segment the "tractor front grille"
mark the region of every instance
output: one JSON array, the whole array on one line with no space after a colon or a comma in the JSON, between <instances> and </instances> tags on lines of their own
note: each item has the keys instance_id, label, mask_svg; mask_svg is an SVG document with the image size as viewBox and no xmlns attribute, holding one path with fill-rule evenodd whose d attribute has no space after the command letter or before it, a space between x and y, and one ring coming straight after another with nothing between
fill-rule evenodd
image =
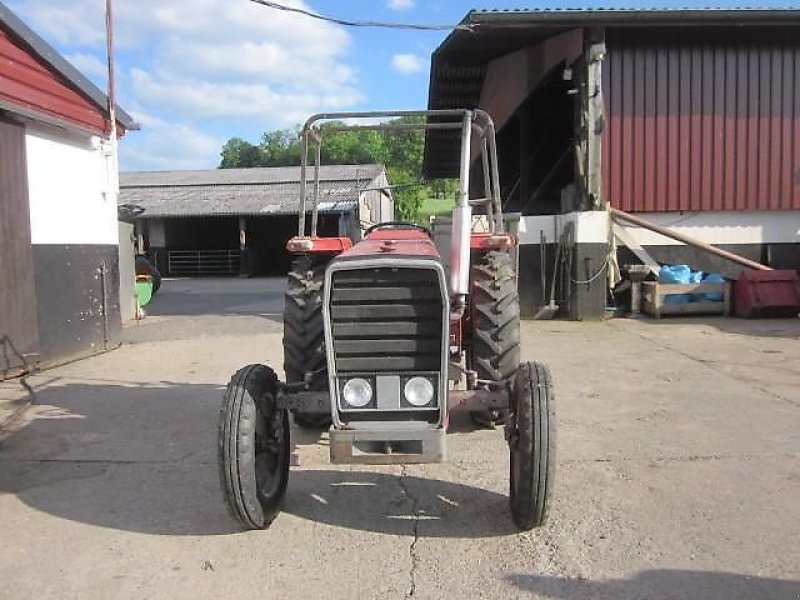
<instances>
[{"instance_id":1,"label":"tractor front grille","mask_svg":"<svg viewBox=\"0 0 800 600\"><path fill-rule=\"evenodd\" d=\"M329 309L336 372L340 374L351 373L395 373L428 371L437 372L441 370L443 346L448 340L443 334L443 309L444 303L437 270L420 268L385 267L334 271L332 278Z\"/></svg>"}]
</instances>

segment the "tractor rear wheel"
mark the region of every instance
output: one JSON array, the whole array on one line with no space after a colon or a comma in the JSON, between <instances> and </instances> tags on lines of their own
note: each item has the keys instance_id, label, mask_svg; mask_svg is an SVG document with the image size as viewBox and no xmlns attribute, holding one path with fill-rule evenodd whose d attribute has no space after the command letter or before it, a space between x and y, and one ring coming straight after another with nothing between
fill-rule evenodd
<instances>
[{"instance_id":1,"label":"tractor rear wheel","mask_svg":"<svg viewBox=\"0 0 800 600\"><path fill-rule=\"evenodd\" d=\"M263 365L250 365L237 371L228 384L220 413L218 428L218 460L221 485L228 509L232 516L248 529L266 529L277 515L285 495L288 482L290 459L289 421L287 411L278 408L276 402L278 379L273 370Z\"/></svg>"},{"instance_id":2,"label":"tractor rear wheel","mask_svg":"<svg viewBox=\"0 0 800 600\"><path fill-rule=\"evenodd\" d=\"M519 303L515 270L511 253L499 251L490 251L480 256L471 268L471 288L470 311L473 335L470 344L470 367L476 371L480 379L498 381L510 379L517 370L520 359L520 336ZM508 411L471 411L472 420L485 427L504 422Z\"/></svg>"},{"instance_id":3,"label":"tractor rear wheel","mask_svg":"<svg viewBox=\"0 0 800 600\"><path fill-rule=\"evenodd\" d=\"M322 314L325 269L329 261L328 256L301 255L296 257L288 274L287 290L285 296L284 329L283 345L284 349L284 367L287 383L300 383L306 381L306 374L311 373L309 389L313 391L326 391L328 387L324 333L324 324ZM294 420L298 426L312 428L327 428L332 420L330 414L308 413L293 411Z\"/></svg>"},{"instance_id":4,"label":"tractor rear wheel","mask_svg":"<svg viewBox=\"0 0 800 600\"><path fill-rule=\"evenodd\" d=\"M511 400L511 414L506 427L510 450L510 506L513 519L519 529L526 531L543 524L546 520L555 474L556 421L555 416L555 402L550 373L545 365L538 363L523 363L519 368L514 384Z\"/></svg>"}]
</instances>

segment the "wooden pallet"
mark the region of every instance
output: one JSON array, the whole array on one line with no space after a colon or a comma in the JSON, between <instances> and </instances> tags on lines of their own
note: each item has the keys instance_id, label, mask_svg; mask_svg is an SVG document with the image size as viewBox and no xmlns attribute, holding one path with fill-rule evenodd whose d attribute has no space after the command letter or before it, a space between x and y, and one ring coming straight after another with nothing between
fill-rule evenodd
<instances>
[{"instance_id":1,"label":"wooden pallet","mask_svg":"<svg viewBox=\"0 0 800 600\"><path fill-rule=\"evenodd\" d=\"M642 311L646 314L656 318L667 315L723 314L727 316L730 312L731 282L717 283L671 284L662 284L658 282L642 282ZM722 293L724 298L720 301L703 301L674 304L664 302L664 296L674 294L698 294L700 293Z\"/></svg>"}]
</instances>

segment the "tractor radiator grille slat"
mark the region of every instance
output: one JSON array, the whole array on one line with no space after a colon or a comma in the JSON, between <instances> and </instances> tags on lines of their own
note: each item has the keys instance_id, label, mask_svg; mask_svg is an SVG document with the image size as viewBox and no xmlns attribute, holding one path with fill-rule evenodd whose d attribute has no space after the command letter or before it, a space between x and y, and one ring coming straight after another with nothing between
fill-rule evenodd
<instances>
[{"instance_id":1,"label":"tractor radiator grille slat","mask_svg":"<svg viewBox=\"0 0 800 600\"><path fill-rule=\"evenodd\" d=\"M397 268L372 269L336 271L333 275L329 313L331 319L333 346L337 372L377 372L438 371L441 367L442 339L442 313L443 303L437 273L429 269Z\"/></svg>"}]
</instances>

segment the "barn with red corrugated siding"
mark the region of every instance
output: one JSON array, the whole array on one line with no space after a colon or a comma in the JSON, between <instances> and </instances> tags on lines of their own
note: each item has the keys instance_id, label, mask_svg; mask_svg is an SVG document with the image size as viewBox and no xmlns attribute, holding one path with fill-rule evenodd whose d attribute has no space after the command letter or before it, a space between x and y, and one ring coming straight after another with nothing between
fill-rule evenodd
<instances>
[{"instance_id":1,"label":"barn with red corrugated siding","mask_svg":"<svg viewBox=\"0 0 800 600\"><path fill-rule=\"evenodd\" d=\"M107 97L0 2L0 283L0 344L5 363L0 367L3 376L40 364L53 363L104 350L116 344L120 328L119 293L119 246L116 190L117 164L109 139L110 126ZM119 109L116 127L120 135L138 126L125 112Z\"/></svg>"},{"instance_id":2,"label":"barn with red corrugated siding","mask_svg":"<svg viewBox=\"0 0 800 600\"><path fill-rule=\"evenodd\" d=\"M507 210L520 212L520 288L524 313L535 312L552 277L557 277L559 301L575 319L602 315L613 258L625 263L633 258L625 248L614 254L606 206L613 206L775 267L800 269L800 9L728 9L544 9L470 12L432 55L429 108L480 107L492 115L497 125L502 194ZM646 230L630 227L629 234L657 260L735 276L740 267ZM458 140L440 131L430 131L426 138L424 169L429 177L457 177L454 147ZM568 243L568 264L553 268L557 239ZM482 188L477 168L473 183L476 191Z\"/></svg>"}]
</instances>

